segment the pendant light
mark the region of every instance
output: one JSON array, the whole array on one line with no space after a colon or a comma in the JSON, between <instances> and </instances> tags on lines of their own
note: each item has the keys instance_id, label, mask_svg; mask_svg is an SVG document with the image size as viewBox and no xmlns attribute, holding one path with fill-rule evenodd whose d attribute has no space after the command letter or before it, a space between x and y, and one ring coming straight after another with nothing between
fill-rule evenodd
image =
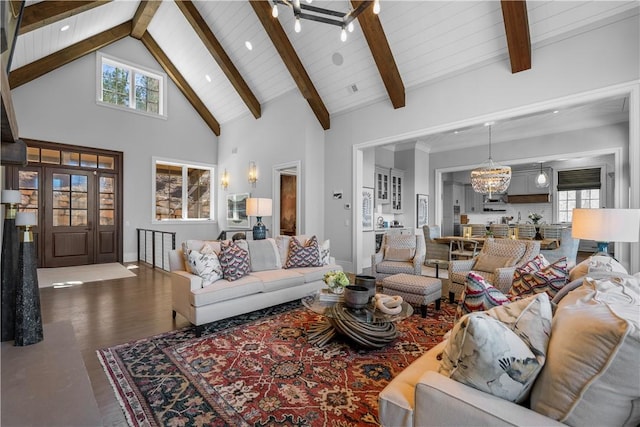
<instances>
[{"instance_id":1,"label":"pendant light","mask_svg":"<svg viewBox=\"0 0 640 427\"><path fill-rule=\"evenodd\" d=\"M489 155L488 162L482 166L471 171L471 183L474 191L483 194L488 194L490 198L493 193L501 193L506 191L510 183L511 175L511 168L508 166L504 166L493 162L491 154L491 124L486 124L489 128Z\"/></svg>"},{"instance_id":2,"label":"pendant light","mask_svg":"<svg viewBox=\"0 0 640 427\"><path fill-rule=\"evenodd\" d=\"M550 184L549 177L547 173L543 171L542 166L542 162L540 162L540 171L536 178L535 183L536 187L539 188L547 188Z\"/></svg>"}]
</instances>

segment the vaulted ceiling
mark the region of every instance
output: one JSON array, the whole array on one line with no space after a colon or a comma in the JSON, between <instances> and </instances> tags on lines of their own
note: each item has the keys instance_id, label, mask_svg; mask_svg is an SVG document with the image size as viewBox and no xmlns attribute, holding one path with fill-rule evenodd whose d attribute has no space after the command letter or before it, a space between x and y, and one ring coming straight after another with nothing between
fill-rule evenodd
<instances>
[{"instance_id":1,"label":"vaulted ceiling","mask_svg":"<svg viewBox=\"0 0 640 427\"><path fill-rule=\"evenodd\" d=\"M143 43L213 131L219 136L221 124L250 113L259 121L264 104L291 90L298 90L306 100L323 128L330 129L331 115L351 110L384 98L392 108L403 108L408 103L405 93L408 89L493 61L503 61L505 73L522 72L536 66L532 48L596 26L638 6L636 1L437 1L405 1L381 0L381 13L375 16L369 6L358 17L354 30L345 42L340 41L340 28L303 19L301 33L295 33L293 13L285 6L280 6L278 19L271 17L271 4L265 0L205 1L142 0L76 1L27 1L12 61L8 84L15 88L125 37L134 37ZM361 5L362 1L329 1L315 0L312 5L343 12ZM68 24L68 31L59 31Z\"/></svg>"}]
</instances>

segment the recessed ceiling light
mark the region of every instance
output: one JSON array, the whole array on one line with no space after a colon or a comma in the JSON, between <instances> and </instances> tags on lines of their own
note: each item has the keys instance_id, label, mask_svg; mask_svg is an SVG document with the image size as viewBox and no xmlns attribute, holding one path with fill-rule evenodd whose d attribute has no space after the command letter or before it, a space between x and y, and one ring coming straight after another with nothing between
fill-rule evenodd
<instances>
[{"instance_id":1,"label":"recessed ceiling light","mask_svg":"<svg viewBox=\"0 0 640 427\"><path fill-rule=\"evenodd\" d=\"M245 41L245 45L247 49L251 51L253 48L252 43L249 41Z\"/></svg>"},{"instance_id":2,"label":"recessed ceiling light","mask_svg":"<svg viewBox=\"0 0 640 427\"><path fill-rule=\"evenodd\" d=\"M553 114L555 114L559 113L559 110L555 110L554 109Z\"/></svg>"},{"instance_id":3,"label":"recessed ceiling light","mask_svg":"<svg viewBox=\"0 0 640 427\"><path fill-rule=\"evenodd\" d=\"M205 79L209 82L213 81L212 80L211 77L207 74L205 74Z\"/></svg>"},{"instance_id":4,"label":"recessed ceiling light","mask_svg":"<svg viewBox=\"0 0 640 427\"><path fill-rule=\"evenodd\" d=\"M458 134L461 132L457 130L453 132L455 133L453 134Z\"/></svg>"},{"instance_id":5,"label":"recessed ceiling light","mask_svg":"<svg viewBox=\"0 0 640 427\"><path fill-rule=\"evenodd\" d=\"M496 123L493 121L489 122L485 122L484 125L485 127L494 125Z\"/></svg>"},{"instance_id":6,"label":"recessed ceiling light","mask_svg":"<svg viewBox=\"0 0 640 427\"><path fill-rule=\"evenodd\" d=\"M61 33L62 32L66 31L71 27L68 25L64 25L64 26L60 28Z\"/></svg>"}]
</instances>

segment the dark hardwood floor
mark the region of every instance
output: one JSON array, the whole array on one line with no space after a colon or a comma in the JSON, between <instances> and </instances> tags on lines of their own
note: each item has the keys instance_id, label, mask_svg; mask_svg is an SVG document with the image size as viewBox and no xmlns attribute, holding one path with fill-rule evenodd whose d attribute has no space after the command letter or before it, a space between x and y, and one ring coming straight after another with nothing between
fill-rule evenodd
<instances>
[{"instance_id":1,"label":"dark hardwood floor","mask_svg":"<svg viewBox=\"0 0 640 427\"><path fill-rule=\"evenodd\" d=\"M120 426L127 425L124 415L96 354L96 350L187 326L189 322L179 315L173 320L171 314L170 274L161 270L153 269L143 264L132 270L138 277L88 283L70 288L44 288L40 290L43 324L65 320L70 321L75 331L75 336L83 358L101 414L103 426Z\"/></svg>"}]
</instances>

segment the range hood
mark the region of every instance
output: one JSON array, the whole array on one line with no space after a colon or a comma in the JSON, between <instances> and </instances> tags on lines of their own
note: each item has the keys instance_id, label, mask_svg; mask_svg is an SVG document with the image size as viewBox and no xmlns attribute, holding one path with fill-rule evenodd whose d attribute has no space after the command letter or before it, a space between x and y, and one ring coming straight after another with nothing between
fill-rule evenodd
<instances>
[{"instance_id":1,"label":"range hood","mask_svg":"<svg viewBox=\"0 0 640 427\"><path fill-rule=\"evenodd\" d=\"M508 195L507 202L511 204L536 203L547 203L551 201L548 192L543 194L535 194L513 195Z\"/></svg>"}]
</instances>

